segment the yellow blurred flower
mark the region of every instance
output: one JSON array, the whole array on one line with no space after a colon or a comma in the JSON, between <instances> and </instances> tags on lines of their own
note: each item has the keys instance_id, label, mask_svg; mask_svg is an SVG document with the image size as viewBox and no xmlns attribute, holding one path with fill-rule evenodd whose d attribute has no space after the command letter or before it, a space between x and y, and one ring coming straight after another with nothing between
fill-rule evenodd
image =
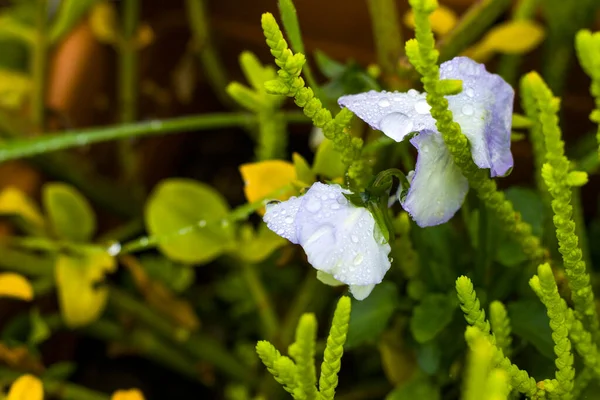
<instances>
[{"instance_id":1,"label":"yellow blurred flower","mask_svg":"<svg viewBox=\"0 0 600 400\"><path fill-rule=\"evenodd\" d=\"M13 383L7 396L7 400L43 400L44 396L43 387L42 382L36 377L32 375L22 375Z\"/></svg>"},{"instance_id":2,"label":"yellow blurred flower","mask_svg":"<svg viewBox=\"0 0 600 400\"><path fill-rule=\"evenodd\" d=\"M112 397L111 395L111 400L145 400L145 399L141 391L137 389L131 389L127 390L119 390L113 393Z\"/></svg>"},{"instance_id":3,"label":"yellow blurred flower","mask_svg":"<svg viewBox=\"0 0 600 400\"><path fill-rule=\"evenodd\" d=\"M296 180L296 171L293 164L282 160L268 160L259 162L245 164L241 165L239 169L245 184L244 191L246 198L250 204L272 194L278 190L290 185L290 190L273 199L282 200L286 200L295 193L295 189L291 188L291 184ZM261 215L264 214L264 208L258 211Z\"/></svg>"},{"instance_id":4,"label":"yellow blurred flower","mask_svg":"<svg viewBox=\"0 0 600 400\"><path fill-rule=\"evenodd\" d=\"M24 277L15 273L0 273L0 297L10 297L28 301L33 300L33 290L29 281Z\"/></svg>"}]
</instances>

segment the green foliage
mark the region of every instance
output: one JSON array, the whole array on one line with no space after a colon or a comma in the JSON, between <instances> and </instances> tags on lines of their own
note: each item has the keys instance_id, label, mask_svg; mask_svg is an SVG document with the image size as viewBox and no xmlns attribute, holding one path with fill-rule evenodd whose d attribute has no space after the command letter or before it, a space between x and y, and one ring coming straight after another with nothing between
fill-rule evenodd
<instances>
[{"instance_id":1,"label":"green foliage","mask_svg":"<svg viewBox=\"0 0 600 400\"><path fill-rule=\"evenodd\" d=\"M340 369L349 322L351 310L351 303L349 297L342 297L338 302L334 315L325 350L321 370L318 390L316 383L315 352L317 323L314 314L305 314L301 316L296 331L295 342L289 347L289 352L294 361L280 354L273 345L266 341L258 341L256 350L263 363L274 378L297 400L319 399L332 400L338 383L337 375Z\"/></svg>"},{"instance_id":2,"label":"green foliage","mask_svg":"<svg viewBox=\"0 0 600 400\"><path fill-rule=\"evenodd\" d=\"M304 82L300 75L306 60L302 53L295 54L288 48L277 23L271 14L265 12L261 20L263 31L272 54L275 58L275 63L279 66L278 79L266 82L267 91L275 94L286 95L294 98L297 105L303 108L305 115L312 119L314 126L323 129L324 136L334 142L334 148L341 152L343 162L349 166L348 174L360 187L366 183L367 167L364 160L359 157L363 142L360 138L352 138L344 131L352 116L351 112L343 108L334 118L329 110L323 108L321 101L315 97L312 89L305 86Z\"/></svg>"},{"instance_id":3,"label":"green foliage","mask_svg":"<svg viewBox=\"0 0 600 400\"><path fill-rule=\"evenodd\" d=\"M333 143L329 139L324 139L317 149L312 169L314 173L329 179L338 178L344 176L346 168L342 160L339 152L335 151Z\"/></svg>"},{"instance_id":4,"label":"green foliage","mask_svg":"<svg viewBox=\"0 0 600 400\"><path fill-rule=\"evenodd\" d=\"M542 177L552 197L552 208L555 214L553 221L556 228L556 234L559 244L559 250L562 255L565 269L575 305L575 310L591 330L594 335L598 335L600 327L589 277L585 263L582 259L582 252L576 232L571 202L572 194L572 187L569 183L570 166L569 161L564 154L564 143L561 138L561 131L559 127L557 114L559 107L559 102L537 74L531 73L522 78L522 91L536 100L538 120L545 138L546 156L546 162L542 169Z\"/></svg>"},{"instance_id":5,"label":"green foliage","mask_svg":"<svg viewBox=\"0 0 600 400\"><path fill-rule=\"evenodd\" d=\"M100 0L65 0L60 3L60 7L58 13L50 31L50 40L54 42L62 37L72 29L80 19L93 5Z\"/></svg>"},{"instance_id":6,"label":"green foliage","mask_svg":"<svg viewBox=\"0 0 600 400\"><path fill-rule=\"evenodd\" d=\"M353 300L349 331L346 346L347 349L353 348L363 343L376 340L386 327L390 319L397 308L398 302L398 291L395 285L388 282L384 282L375 287L369 297L361 301Z\"/></svg>"},{"instance_id":7,"label":"green foliage","mask_svg":"<svg viewBox=\"0 0 600 400\"><path fill-rule=\"evenodd\" d=\"M598 153L598 157L600 157L600 32L592 33L587 30L580 30L575 37L575 46L581 66L591 79L590 93L594 97L596 106L594 111L590 115L590 120L598 125L598 130L596 136L599 148Z\"/></svg>"},{"instance_id":8,"label":"green foliage","mask_svg":"<svg viewBox=\"0 0 600 400\"><path fill-rule=\"evenodd\" d=\"M79 242L85 242L90 241L96 230L96 217L90 204L86 198L75 188L69 185L60 183L49 183L44 185L42 192L42 197L44 208L47 214L52 232L59 238Z\"/></svg>"},{"instance_id":9,"label":"green foliage","mask_svg":"<svg viewBox=\"0 0 600 400\"><path fill-rule=\"evenodd\" d=\"M490 304L490 324L495 337L497 346L502 350L505 355L510 356L511 352L511 346L512 342L510 321L505 307L500 301L495 301Z\"/></svg>"},{"instance_id":10,"label":"green foliage","mask_svg":"<svg viewBox=\"0 0 600 400\"><path fill-rule=\"evenodd\" d=\"M230 248L233 242L233 226L225 219L230 209L222 196L212 188L204 184L186 179L170 179L162 182L153 192L146 206L145 213L145 220L148 231L153 235L167 235L179 232L175 240L166 240L159 243L160 250L171 259L185 263L194 264L202 264L210 261Z\"/></svg>"},{"instance_id":11,"label":"green foliage","mask_svg":"<svg viewBox=\"0 0 600 400\"><path fill-rule=\"evenodd\" d=\"M424 296L419 304L414 309L410 322L410 326L411 332L415 340L420 343L424 343L433 339L452 321L456 304L455 297L449 298L446 294L430 293Z\"/></svg>"}]
</instances>

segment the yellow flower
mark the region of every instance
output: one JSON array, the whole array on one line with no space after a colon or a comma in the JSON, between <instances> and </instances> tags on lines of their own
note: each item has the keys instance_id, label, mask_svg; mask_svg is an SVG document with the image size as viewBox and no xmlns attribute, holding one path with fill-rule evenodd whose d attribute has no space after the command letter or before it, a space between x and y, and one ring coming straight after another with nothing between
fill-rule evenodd
<instances>
[{"instance_id":1,"label":"yellow flower","mask_svg":"<svg viewBox=\"0 0 600 400\"><path fill-rule=\"evenodd\" d=\"M29 281L22 276L14 273L0 273L0 297L10 297L29 301L33 299L33 290Z\"/></svg>"},{"instance_id":2,"label":"yellow flower","mask_svg":"<svg viewBox=\"0 0 600 400\"><path fill-rule=\"evenodd\" d=\"M119 390L113 393L111 400L145 400L145 399L141 391L137 389L131 389L127 390Z\"/></svg>"},{"instance_id":3,"label":"yellow flower","mask_svg":"<svg viewBox=\"0 0 600 400\"><path fill-rule=\"evenodd\" d=\"M44 396L43 387L42 382L36 377L32 375L22 375L13 383L8 394L7 400L43 400Z\"/></svg>"},{"instance_id":4,"label":"yellow flower","mask_svg":"<svg viewBox=\"0 0 600 400\"><path fill-rule=\"evenodd\" d=\"M249 203L261 200L267 196L271 195L279 189L284 190L285 186L290 186L290 190L286 191L273 199L282 200L286 200L295 193L295 189L291 185L296 179L296 171L293 164L285 161L277 160L269 160L258 162L245 164L241 165L239 169L245 184L244 191L246 197ZM264 208L258 211L260 215L264 214Z\"/></svg>"}]
</instances>

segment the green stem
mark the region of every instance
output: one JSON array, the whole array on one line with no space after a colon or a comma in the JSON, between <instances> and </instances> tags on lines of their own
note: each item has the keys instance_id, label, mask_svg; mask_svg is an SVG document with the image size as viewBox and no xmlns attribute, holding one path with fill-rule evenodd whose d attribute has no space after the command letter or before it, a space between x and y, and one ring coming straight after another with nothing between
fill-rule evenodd
<instances>
[{"instance_id":1,"label":"green stem","mask_svg":"<svg viewBox=\"0 0 600 400\"><path fill-rule=\"evenodd\" d=\"M122 5L123 18L122 31L122 36L119 48L119 84L120 118L120 123L129 123L134 122L137 118L138 74L138 64L136 40L140 9L140 0L123 0ZM134 183L137 175L140 160L138 152L131 141L121 141L118 145L119 156L125 180L128 184ZM134 190L141 195L140 185L134 184Z\"/></svg>"},{"instance_id":2,"label":"green stem","mask_svg":"<svg viewBox=\"0 0 600 400\"><path fill-rule=\"evenodd\" d=\"M267 340L273 341L277 334L279 329L279 323L278 318L274 310L272 302L256 270L256 266L245 262L240 262L242 270L242 272L258 310L259 315Z\"/></svg>"},{"instance_id":3,"label":"green stem","mask_svg":"<svg viewBox=\"0 0 600 400\"><path fill-rule=\"evenodd\" d=\"M180 328L176 328L173 324L155 312L126 292L113 287L110 293L109 304L117 310L125 312L138 319L142 322L167 339L171 341L173 345L179 347L184 353L201 360L204 360L212 364L230 377L237 380L248 382L253 380L252 374L240 361L236 359L223 347L221 343L209 336L199 333L189 334L185 332L182 333Z\"/></svg>"},{"instance_id":4,"label":"green stem","mask_svg":"<svg viewBox=\"0 0 600 400\"><path fill-rule=\"evenodd\" d=\"M205 74L206 74L206 79L221 103L231 108L237 108L236 103L230 98L225 89L229 82L225 73L226 69L223 65L219 55L210 37L210 25L204 0L186 0L185 3L188 20L192 33L195 46L197 52Z\"/></svg>"},{"instance_id":5,"label":"green stem","mask_svg":"<svg viewBox=\"0 0 600 400\"><path fill-rule=\"evenodd\" d=\"M45 104L47 63L48 37L47 27L48 15L48 0L36 0L36 37L31 60L31 71L33 78L33 85L31 107L31 119L37 131L43 131L44 127L44 118Z\"/></svg>"},{"instance_id":6,"label":"green stem","mask_svg":"<svg viewBox=\"0 0 600 400\"><path fill-rule=\"evenodd\" d=\"M483 0L474 4L464 15L454 29L446 35L438 42L439 56L439 61L444 62L454 57L466 48L482 35L489 26L493 24L496 19L509 8L511 4L511 0Z\"/></svg>"},{"instance_id":7,"label":"green stem","mask_svg":"<svg viewBox=\"0 0 600 400\"><path fill-rule=\"evenodd\" d=\"M296 325L301 315L305 312L313 297L318 282L315 273L311 270L307 274L301 287L288 310L281 327L280 340L284 349L293 342Z\"/></svg>"},{"instance_id":8,"label":"green stem","mask_svg":"<svg viewBox=\"0 0 600 400\"><path fill-rule=\"evenodd\" d=\"M51 379L46 378L42 378L45 393L62 400L109 400L109 396L105 394L94 391L78 385ZM3 381L13 381L23 374L21 372L12 370L6 367L0 367L0 375Z\"/></svg>"},{"instance_id":9,"label":"green stem","mask_svg":"<svg viewBox=\"0 0 600 400\"><path fill-rule=\"evenodd\" d=\"M103 128L90 128L76 131L51 133L31 139L15 139L0 147L0 162L33 156L45 153L77 147L101 142L147 136L177 133L188 131L205 130L227 127L243 127L257 122L257 117L249 113L241 112L237 113L216 113L194 116L183 117L112 126ZM296 111L292 113L286 113L286 119L290 122L309 122L306 118Z\"/></svg>"},{"instance_id":10,"label":"green stem","mask_svg":"<svg viewBox=\"0 0 600 400\"><path fill-rule=\"evenodd\" d=\"M408 89L400 86L397 74L397 65L400 58L404 53L402 34L398 20L396 4L395 0L367 0L373 31L374 38L377 51L378 62L384 75L384 80L391 89Z\"/></svg>"}]
</instances>

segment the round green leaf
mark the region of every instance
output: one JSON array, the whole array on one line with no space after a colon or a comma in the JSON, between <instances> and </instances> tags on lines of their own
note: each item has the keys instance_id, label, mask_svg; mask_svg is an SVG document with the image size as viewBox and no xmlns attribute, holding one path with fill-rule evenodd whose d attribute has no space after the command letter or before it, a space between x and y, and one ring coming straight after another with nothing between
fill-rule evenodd
<instances>
[{"instance_id":1,"label":"round green leaf","mask_svg":"<svg viewBox=\"0 0 600 400\"><path fill-rule=\"evenodd\" d=\"M42 199L50 224L52 230L57 237L74 241L84 242L90 240L96 231L96 218L93 210L90 204L84 196L75 188L67 184L61 183L49 183L44 185L42 192Z\"/></svg>"},{"instance_id":2,"label":"round green leaf","mask_svg":"<svg viewBox=\"0 0 600 400\"><path fill-rule=\"evenodd\" d=\"M454 298L449 298L446 294L427 294L423 300L414 310L410 322L410 328L414 338L417 342L422 343L428 342L437 336L452 320L457 304Z\"/></svg>"},{"instance_id":3,"label":"round green leaf","mask_svg":"<svg viewBox=\"0 0 600 400\"><path fill-rule=\"evenodd\" d=\"M148 232L152 235L159 237L158 246L162 253L173 260L191 264L200 264L209 262L230 248L234 239L234 231L232 225L223 220L228 214L229 208L225 200L216 190L205 184L189 179L175 178L165 180L156 187L146 204L145 215L145 221ZM185 229L190 227L195 229Z\"/></svg>"},{"instance_id":4,"label":"round green leaf","mask_svg":"<svg viewBox=\"0 0 600 400\"><path fill-rule=\"evenodd\" d=\"M398 292L396 286L389 282L383 282L377 285L369 296L362 301L352 300L352 306L349 327L345 349L349 349L365 342L375 342L386 327L389 321L397 307L399 301Z\"/></svg>"}]
</instances>

